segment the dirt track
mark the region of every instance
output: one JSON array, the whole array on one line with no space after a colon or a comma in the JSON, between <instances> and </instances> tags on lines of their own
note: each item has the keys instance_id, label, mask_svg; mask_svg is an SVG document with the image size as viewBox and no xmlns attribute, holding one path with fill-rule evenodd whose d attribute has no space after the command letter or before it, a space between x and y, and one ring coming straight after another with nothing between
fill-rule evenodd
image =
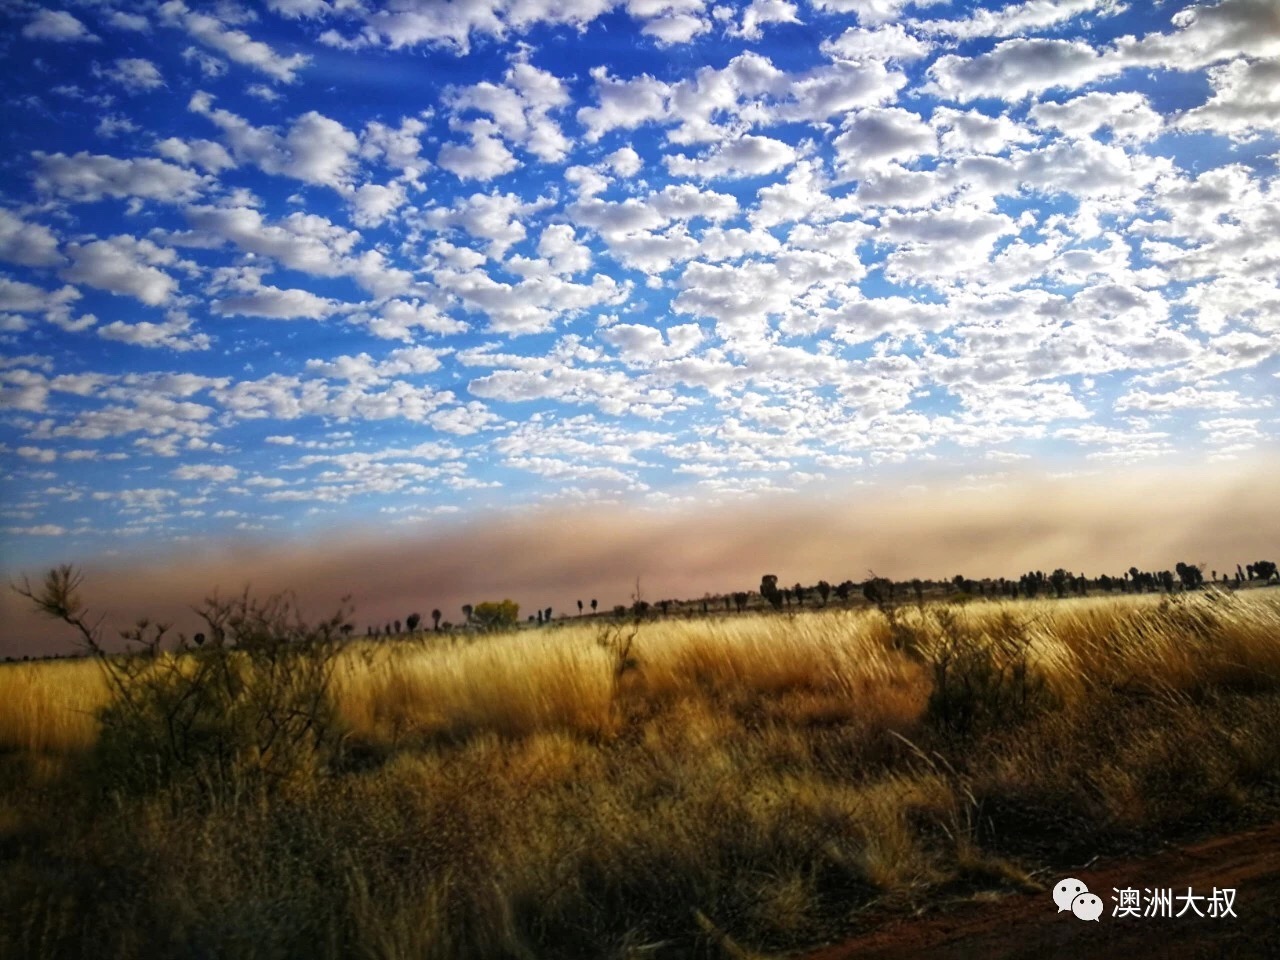
<instances>
[{"instance_id":1,"label":"dirt track","mask_svg":"<svg viewBox=\"0 0 1280 960\"><path fill-rule=\"evenodd\" d=\"M889 960L922 957L956 960L960 958L1122 958L1126 960L1213 958L1280 958L1280 822L1136 860L1101 862L1044 880L1048 888L1067 875L1082 881L1105 902L1105 911L1098 922L1084 922L1068 912L1059 914L1049 890L1039 894L1013 894L994 901L957 903L928 916L892 919L860 937L804 955L804 960ZM1186 904L1175 899L1191 886L1197 895L1211 893L1214 888L1235 888L1234 918L1202 918L1189 911L1184 917L1113 917L1113 888L1173 888L1175 914ZM1207 913L1207 899L1197 905Z\"/></svg>"}]
</instances>

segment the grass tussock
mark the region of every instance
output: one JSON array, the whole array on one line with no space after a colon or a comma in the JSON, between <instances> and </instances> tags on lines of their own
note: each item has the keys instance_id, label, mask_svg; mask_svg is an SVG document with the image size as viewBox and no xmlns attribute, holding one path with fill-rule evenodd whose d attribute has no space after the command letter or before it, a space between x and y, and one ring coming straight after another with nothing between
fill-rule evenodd
<instances>
[{"instance_id":1,"label":"grass tussock","mask_svg":"<svg viewBox=\"0 0 1280 960\"><path fill-rule=\"evenodd\" d=\"M873 903L910 906L932 896L1026 886L1033 871L1172 833L1219 827L1274 811L1280 792L1280 597L1262 589L1249 594L921 607L611 625L577 624L505 635L327 647L322 695L328 731L286 781L260 777L259 698L288 695L290 683L254 679L271 661L245 659L230 703L213 696L193 713L201 755L234 759L213 791L207 765L178 766L136 790L112 774L123 750L162 757L165 709L120 723L120 699L90 661L0 669L0 956L457 958L762 956L840 935ZM184 687L169 674L149 705Z\"/></svg>"}]
</instances>

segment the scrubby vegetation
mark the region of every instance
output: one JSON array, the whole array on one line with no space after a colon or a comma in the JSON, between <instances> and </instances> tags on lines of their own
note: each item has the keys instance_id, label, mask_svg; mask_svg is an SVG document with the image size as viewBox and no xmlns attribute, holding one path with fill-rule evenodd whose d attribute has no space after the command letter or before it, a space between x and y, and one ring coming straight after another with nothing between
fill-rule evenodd
<instances>
[{"instance_id":1,"label":"scrubby vegetation","mask_svg":"<svg viewBox=\"0 0 1280 960\"><path fill-rule=\"evenodd\" d=\"M134 657L107 655L74 600L74 577L31 590L34 599L88 637L94 659L0 667L0 957L737 957L800 948L847 932L869 908L908 907L926 898L1034 884L1040 870L1176 835L1275 814L1280 793L1280 597L1267 590L911 605L643 622L634 616L531 632L435 634L391 645L344 638L347 613L307 625L283 599L212 601L204 607L206 641L165 647L150 624L137 628Z\"/></svg>"}]
</instances>

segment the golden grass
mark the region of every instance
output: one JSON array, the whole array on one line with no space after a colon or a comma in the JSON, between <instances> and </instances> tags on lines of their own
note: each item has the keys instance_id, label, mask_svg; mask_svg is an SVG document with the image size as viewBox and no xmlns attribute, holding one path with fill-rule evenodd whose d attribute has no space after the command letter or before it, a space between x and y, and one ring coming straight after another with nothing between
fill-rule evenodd
<instances>
[{"instance_id":1,"label":"golden grass","mask_svg":"<svg viewBox=\"0 0 1280 960\"><path fill-rule=\"evenodd\" d=\"M107 701L108 688L99 666L88 660L65 660L60 661L12 664L0 667L0 751L61 752L86 749L95 741L98 726L94 713Z\"/></svg>"},{"instance_id":2,"label":"golden grass","mask_svg":"<svg viewBox=\"0 0 1280 960\"><path fill-rule=\"evenodd\" d=\"M915 903L941 886L1018 887L1065 842L1094 845L1229 822L1261 812L1280 786L1280 590L1233 595L1102 598L901 609L891 620L874 610L649 622L638 626L627 669L619 672L616 641L632 627L579 623L494 636L348 645L339 655L334 692L350 745L368 756L284 796L193 812L186 788L104 804L70 761L61 780L70 828L53 829L46 794L53 775L26 758L24 782L0 794L0 837L42 837L0 874L1 907L20 921L0 924L0 954L123 957L142 955L439 957L673 956L791 949L839 934L872 899ZM93 710L108 694L93 663L69 662L0 668L0 749L49 761L93 750ZM951 729L937 724L941 658L1005 643L1048 694L989 728ZM118 874L118 897L103 903L77 893L107 866ZM47 859L65 865L47 876L36 866Z\"/></svg>"}]
</instances>

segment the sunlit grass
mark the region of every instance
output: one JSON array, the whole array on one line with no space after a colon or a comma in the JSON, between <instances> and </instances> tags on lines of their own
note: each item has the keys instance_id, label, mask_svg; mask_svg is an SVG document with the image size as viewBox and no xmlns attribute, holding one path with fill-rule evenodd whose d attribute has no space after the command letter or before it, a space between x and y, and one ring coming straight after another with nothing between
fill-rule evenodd
<instances>
[{"instance_id":1,"label":"sunlit grass","mask_svg":"<svg viewBox=\"0 0 1280 960\"><path fill-rule=\"evenodd\" d=\"M334 692L346 744L328 771L270 798L247 792L194 813L198 784L176 783L154 795L103 797L93 773L95 709L109 693L95 664L87 660L0 668L0 751L13 788L0 791L0 842L20 852L1 873L1 955L125 957L143 955L449 957L689 956L698 950L786 950L840 934L869 902L916 904L937 890L1016 888L1057 856L1077 863L1112 844L1225 825L1270 811L1280 783L1280 590L1237 595L1101 598L872 610L625 623L581 621L507 634L350 643L338 655ZM118 878L109 897L93 893L103 869Z\"/></svg>"}]
</instances>

